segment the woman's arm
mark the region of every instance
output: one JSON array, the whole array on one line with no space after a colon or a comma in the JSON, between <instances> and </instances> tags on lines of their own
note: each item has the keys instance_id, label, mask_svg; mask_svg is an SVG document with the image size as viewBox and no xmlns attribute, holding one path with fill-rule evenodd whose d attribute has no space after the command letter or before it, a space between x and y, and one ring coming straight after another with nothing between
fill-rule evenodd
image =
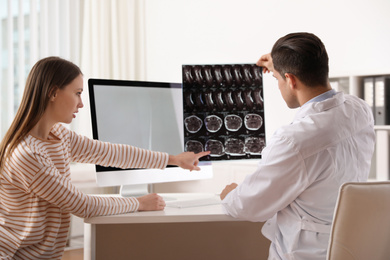
<instances>
[{"instance_id":1,"label":"woman's arm","mask_svg":"<svg viewBox=\"0 0 390 260\"><path fill-rule=\"evenodd\" d=\"M178 166L184 169L193 170L201 170L198 166L199 158L207 155L211 152L201 152L197 154L190 152L184 152L177 155L168 155L167 153L157 152L139 148L133 146L120 144L115 144L93 140L70 131L70 150L72 158L75 162L98 164L104 166L109 166L121 168L157 168L162 169L169 165L173 165Z\"/></svg>"}]
</instances>

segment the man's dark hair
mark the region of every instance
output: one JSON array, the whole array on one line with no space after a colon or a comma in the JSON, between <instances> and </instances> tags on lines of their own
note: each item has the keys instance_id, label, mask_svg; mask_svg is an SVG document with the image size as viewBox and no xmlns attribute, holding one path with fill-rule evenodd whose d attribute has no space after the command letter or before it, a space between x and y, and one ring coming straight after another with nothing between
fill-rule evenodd
<instances>
[{"instance_id":1,"label":"man's dark hair","mask_svg":"<svg viewBox=\"0 0 390 260\"><path fill-rule=\"evenodd\" d=\"M328 81L329 68L328 63L328 56L324 45L318 37L310 33L291 33L279 39L274 45L271 52L272 60L273 58L274 69L278 71L283 78L285 78L285 73L290 73L294 75L303 83L308 86L326 86Z\"/></svg>"}]
</instances>

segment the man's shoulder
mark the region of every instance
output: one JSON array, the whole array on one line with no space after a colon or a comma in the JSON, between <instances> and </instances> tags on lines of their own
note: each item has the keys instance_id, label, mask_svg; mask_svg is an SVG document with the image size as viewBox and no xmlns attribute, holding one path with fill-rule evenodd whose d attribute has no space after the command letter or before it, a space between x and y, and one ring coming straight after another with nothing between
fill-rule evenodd
<instances>
[{"instance_id":1,"label":"man's shoulder","mask_svg":"<svg viewBox=\"0 0 390 260\"><path fill-rule=\"evenodd\" d=\"M364 108L368 108L369 110L369 106L366 102L366 101L359 97L355 95L349 94L344 94L345 100L351 102L353 102L353 104L358 104L360 108L361 107Z\"/></svg>"}]
</instances>

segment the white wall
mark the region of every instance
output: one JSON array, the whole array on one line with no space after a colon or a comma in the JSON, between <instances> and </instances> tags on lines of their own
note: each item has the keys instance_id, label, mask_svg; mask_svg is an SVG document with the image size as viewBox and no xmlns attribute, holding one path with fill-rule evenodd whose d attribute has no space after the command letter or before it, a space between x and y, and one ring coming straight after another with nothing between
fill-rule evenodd
<instances>
[{"instance_id":1,"label":"white wall","mask_svg":"<svg viewBox=\"0 0 390 260\"><path fill-rule=\"evenodd\" d=\"M181 82L181 64L255 63L261 55L270 51L274 42L280 37L290 32L305 31L312 32L322 39L327 48L330 59L330 73L334 76L364 73L390 73L390 1L386 0L329 0L325 1L321 0L234 0L145 0L146 52L146 68L148 80ZM281 124L289 123L295 113L287 108L280 96L275 80L269 76L265 76L265 84L266 135L270 136Z\"/></svg>"}]
</instances>

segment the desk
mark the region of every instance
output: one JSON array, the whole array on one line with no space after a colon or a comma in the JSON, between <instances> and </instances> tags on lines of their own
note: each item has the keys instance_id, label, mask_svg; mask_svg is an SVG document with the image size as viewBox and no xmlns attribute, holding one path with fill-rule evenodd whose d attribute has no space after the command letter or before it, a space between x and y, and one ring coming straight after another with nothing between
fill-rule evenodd
<instances>
[{"instance_id":1,"label":"desk","mask_svg":"<svg viewBox=\"0 0 390 260\"><path fill-rule=\"evenodd\" d=\"M232 259L239 260L254 259L258 260L267 259L270 242L260 234L263 223L256 223L238 220L224 214L220 204L200 207L184 208L174 208L166 207L164 211L139 212L108 216L102 216L85 219L85 234L84 259L101 260L114 259L118 260L122 259L151 260L162 259L177 260L217 260L221 259L226 260Z\"/></svg>"}]
</instances>

